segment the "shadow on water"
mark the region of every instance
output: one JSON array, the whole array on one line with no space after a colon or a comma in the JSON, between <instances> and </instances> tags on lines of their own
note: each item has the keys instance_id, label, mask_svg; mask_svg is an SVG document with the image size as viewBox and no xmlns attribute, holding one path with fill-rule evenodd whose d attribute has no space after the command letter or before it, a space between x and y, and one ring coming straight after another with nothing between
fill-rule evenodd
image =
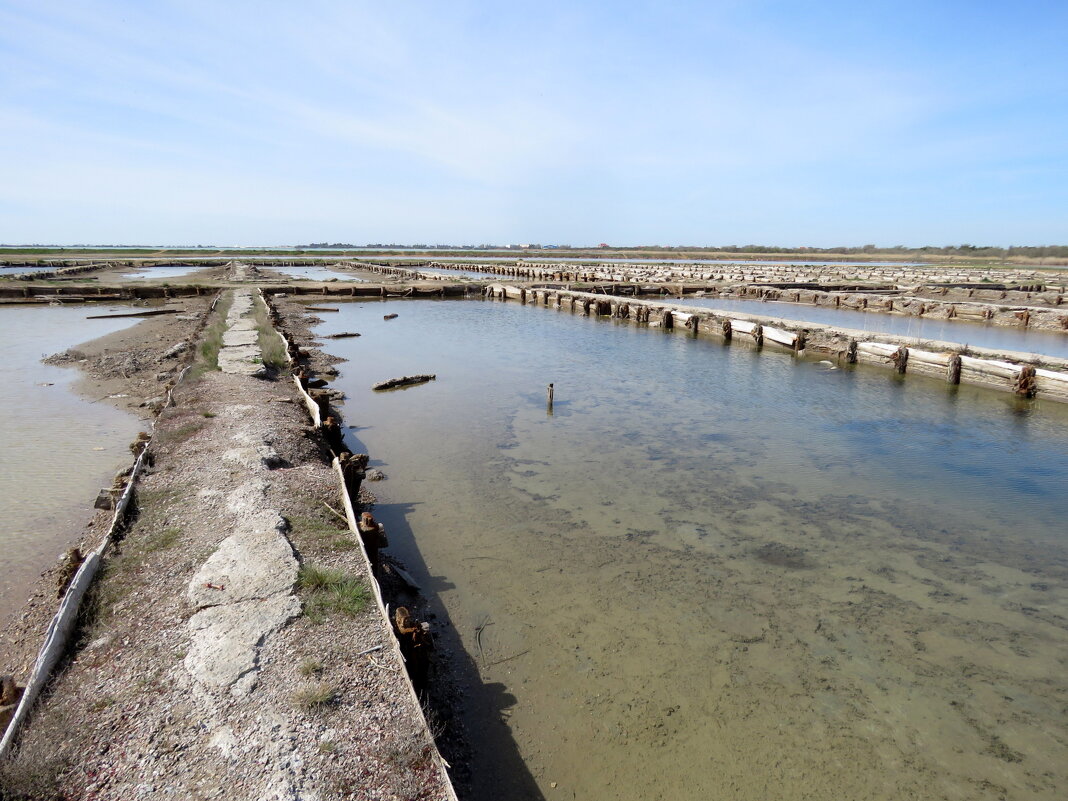
<instances>
[{"instance_id":1,"label":"shadow on water","mask_svg":"<svg viewBox=\"0 0 1068 801\"><path fill-rule=\"evenodd\" d=\"M507 722L510 709L516 705L517 699L502 682L483 682L475 658L465 650L461 638L440 599L443 594L457 587L447 576L431 573L419 548L407 519L417 504L399 503L376 504L374 510L376 518L385 525L391 546L385 553L400 562L419 582L422 590L421 598L402 592L385 599L392 607L423 602L435 636L436 656L427 700L430 711L428 716L442 755L451 768L450 773L459 796L467 801L494 801L504 798L520 801L544 801L544 797L521 755ZM350 448L363 445L354 437L345 437Z\"/></svg>"}]
</instances>

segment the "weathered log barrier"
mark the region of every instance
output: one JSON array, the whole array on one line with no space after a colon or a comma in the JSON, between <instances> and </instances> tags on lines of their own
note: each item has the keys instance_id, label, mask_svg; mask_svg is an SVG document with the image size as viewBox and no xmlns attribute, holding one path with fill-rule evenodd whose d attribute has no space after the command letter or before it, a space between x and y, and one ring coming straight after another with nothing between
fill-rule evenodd
<instances>
[{"instance_id":1,"label":"weathered log barrier","mask_svg":"<svg viewBox=\"0 0 1068 801\"><path fill-rule=\"evenodd\" d=\"M398 664L406 666L409 681L405 682L415 709L422 715L430 741L434 743L418 693L420 680L425 681L425 669L410 649L413 633L400 628L390 613L379 584L380 566L377 550L385 544L384 528L371 518L362 520L357 517L356 506L359 502L359 492L368 458L366 454L353 454L345 447L340 434L340 413L330 407L325 396L314 396L307 390L308 374L298 366L301 350L285 332L281 325L279 313L267 294L260 290L260 295L268 310L268 316L287 353L290 366L294 369L294 384L313 424L321 431L333 454L332 465L338 477L338 487L346 521L355 541L360 543L359 551L364 561L375 602L386 626L395 636L389 639L391 649ZM449 798L456 801L457 797L447 770L448 766L434 745L434 767L439 773ZM416 639L426 635L423 627L419 625Z\"/></svg>"},{"instance_id":2,"label":"weathered log barrier","mask_svg":"<svg viewBox=\"0 0 1068 801\"><path fill-rule=\"evenodd\" d=\"M1063 292L1036 292L1020 290L968 290L951 297L945 292L933 292L935 288L944 290L948 287L915 287L907 293L894 292L892 296L858 288L841 289L815 286L785 287L778 285L746 285L721 288L719 294L746 299L781 302L940 319L963 319L1010 327L1036 328L1054 331L1068 331L1068 310L1064 306ZM944 299L937 299L916 294L925 291Z\"/></svg>"},{"instance_id":3,"label":"weathered log barrier","mask_svg":"<svg viewBox=\"0 0 1068 801\"><path fill-rule=\"evenodd\" d=\"M436 271L476 271L523 281L544 281L589 282L604 281L655 284L702 281L759 283L778 282L893 282L892 286L903 283L939 283L946 286L983 287L1025 282L1025 286L1037 286L1051 275L1033 270L903 265L881 266L861 264L833 264L815 265L785 262L759 263L742 259L701 262L663 260L656 263L629 261L550 262L524 259L502 262L474 261L462 262L445 262L431 260L372 262L361 265L363 269L398 277L440 280L446 278L420 268L430 268Z\"/></svg>"},{"instance_id":4,"label":"weathered log barrier","mask_svg":"<svg viewBox=\"0 0 1068 801\"><path fill-rule=\"evenodd\" d=\"M710 336L728 341L749 340L758 346L775 345L799 355L811 351L831 354L847 364L861 363L888 367L902 374L912 373L943 378L952 384L974 384L1014 393L1020 396L1068 403L1068 360L1034 354L1005 353L956 343L938 342L856 330L820 324L777 319L773 317L705 309L636 298L623 299L564 289L524 288L503 284L492 284L483 291L486 298L515 300L540 307L565 308L592 316L604 316L653 327L685 331L691 336Z\"/></svg>"}]
</instances>

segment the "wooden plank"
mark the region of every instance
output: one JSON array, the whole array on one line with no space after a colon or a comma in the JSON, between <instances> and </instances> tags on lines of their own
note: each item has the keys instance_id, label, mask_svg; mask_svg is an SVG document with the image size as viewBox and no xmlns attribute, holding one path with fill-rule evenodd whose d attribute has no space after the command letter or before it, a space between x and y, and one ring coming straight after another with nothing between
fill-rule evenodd
<instances>
[{"instance_id":1,"label":"wooden plank","mask_svg":"<svg viewBox=\"0 0 1068 801\"><path fill-rule=\"evenodd\" d=\"M175 309L159 309L133 313L127 313L100 315L91 315L86 317L86 319L99 319L122 318L135 318L148 317L169 314L176 314L181 310Z\"/></svg>"},{"instance_id":2,"label":"wooden plank","mask_svg":"<svg viewBox=\"0 0 1068 801\"><path fill-rule=\"evenodd\" d=\"M765 325L762 330L765 339L787 347L791 349L795 347L797 340L797 334L781 329Z\"/></svg>"}]
</instances>

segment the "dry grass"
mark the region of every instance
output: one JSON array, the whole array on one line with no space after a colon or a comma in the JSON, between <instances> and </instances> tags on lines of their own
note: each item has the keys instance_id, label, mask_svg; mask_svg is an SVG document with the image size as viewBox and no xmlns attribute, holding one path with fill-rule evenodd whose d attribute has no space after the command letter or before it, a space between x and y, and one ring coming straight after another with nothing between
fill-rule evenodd
<instances>
[{"instance_id":1,"label":"dry grass","mask_svg":"<svg viewBox=\"0 0 1068 801\"><path fill-rule=\"evenodd\" d=\"M353 617L362 612L371 596L368 588L360 578L339 570L311 565L305 565L300 570L298 577L298 586L309 593L305 605L305 614L314 623L321 623L331 616L337 614Z\"/></svg>"},{"instance_id":2,"label":"dry grass","mask_svg":"<svg viewBox=\"0 0 1068 801\"><path fill-rule=\"evenodd\" d=\"M320 682L306 685L294 692L292 699L295 705L304 712L317 712L337 702L337 689L332 685L325 682Z\"/></svg>"}]
</instances>

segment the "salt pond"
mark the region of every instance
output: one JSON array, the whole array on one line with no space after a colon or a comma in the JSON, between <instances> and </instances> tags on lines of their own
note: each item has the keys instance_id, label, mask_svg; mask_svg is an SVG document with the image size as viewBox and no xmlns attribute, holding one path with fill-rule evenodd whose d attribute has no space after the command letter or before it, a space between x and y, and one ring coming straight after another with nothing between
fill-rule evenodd
<instances>
[{"instance_id":1,"label":"salt pond","mask_svg":"<svg viewBox=\"0 0 1068 801\"><path fill-rule=\"evenodd\" d=\"M274 271L290 277L304 280L325 281L333 280L361 282L365 280L350 273L313 265L293 265L289 266L275 265L270 267L261 269Z\"/></svg>"},{"instance_id":2,"label":"salt pond","mask_svg":"<svg viewBox=\"0 0 1068 801\"><path fill-rule=\"evenodd\" d=\"M497 273L467 269L454 269L423 267L413 268L419 272L443 275L454 277L478 279L502 280L502 276Z\"/></svg>"},{"instance_id":3,"label":"salt pond","mask_svg":"<svg viewBox=\"0 0 1068 801\"><path fill-rule=\"evenodd\" d=\"M393 301L386 322L380 302L346 303L317 332L361 331L362 338L330 342L330 351L349 359L336 386L346 392L350 447L367 451L389 479L373 486L392 547L438 604L440 638L467 651L457 664L471 682L459 714L474 737L473 797L610 799L1013 798L1060 799L1068 782L1068 533L1068 408L866 367L848 369L620 322L491 301ZM402 391L372 393L369 386L386 377L436 372L437 381ZM555 382L555 408L547 415L544 386Z\"/></svg>"},{"instance_id":4,"label":"salt pond","mask_svg":"<svg viewBox=\"0 0 1068 801\"><path fill-rule=\"evenodd\" d=\"M790 303L727 298L685 296L676 302L681 305L740 312L784 319L828 324L865 331L897 334L925 339L944 341L997 349L1038 353L1068 359L1068 334L1051 331L1013 328L957 319L947 320Z\"/></svg>"},{"instance_id":5,"label":"salt pond","mask_svg":"<svg viewBox=\"0 0 1068 801\"><path fill-rule=\"evenodd\" d=\"M206 265L155 265L141 268L133 272L123 274L120 278L128 280L146 280L167 279L187 276L199 271L206 269Z\"/></svg>"},{"instance_id":6,"label":"salt pond","mask_svg":"<svg viewBox=\"0 0 1068 801\"><path fill-rule=\"evenodd\" d=\"M0 267L0 277L24 274L52 271L60 268L52 265L30 265L28 266L6 266Z\"/></svg>"},{"instance_id":7,"label":"salt pond","mask_svg":"<svg viewBox=\"0 0 1068 801\"><path fill-rule=\"evenodd\" d=\"M104 403L93 403L74 394L70 386L78 377L78 370L41 364L41 358L135 324L135 319L86 320L86 314L128 311L125 307L40 307L0 307L0 336L5 345L5 359L0 366L0 506L5 524L0 537L5 566L0 581L0 616L5 616L21 604L32 581L59 556L89 517L99 487L110 485L114 471L130 462L128 445L138 430L138 420Z\"/></svg>"}]
</instances>

